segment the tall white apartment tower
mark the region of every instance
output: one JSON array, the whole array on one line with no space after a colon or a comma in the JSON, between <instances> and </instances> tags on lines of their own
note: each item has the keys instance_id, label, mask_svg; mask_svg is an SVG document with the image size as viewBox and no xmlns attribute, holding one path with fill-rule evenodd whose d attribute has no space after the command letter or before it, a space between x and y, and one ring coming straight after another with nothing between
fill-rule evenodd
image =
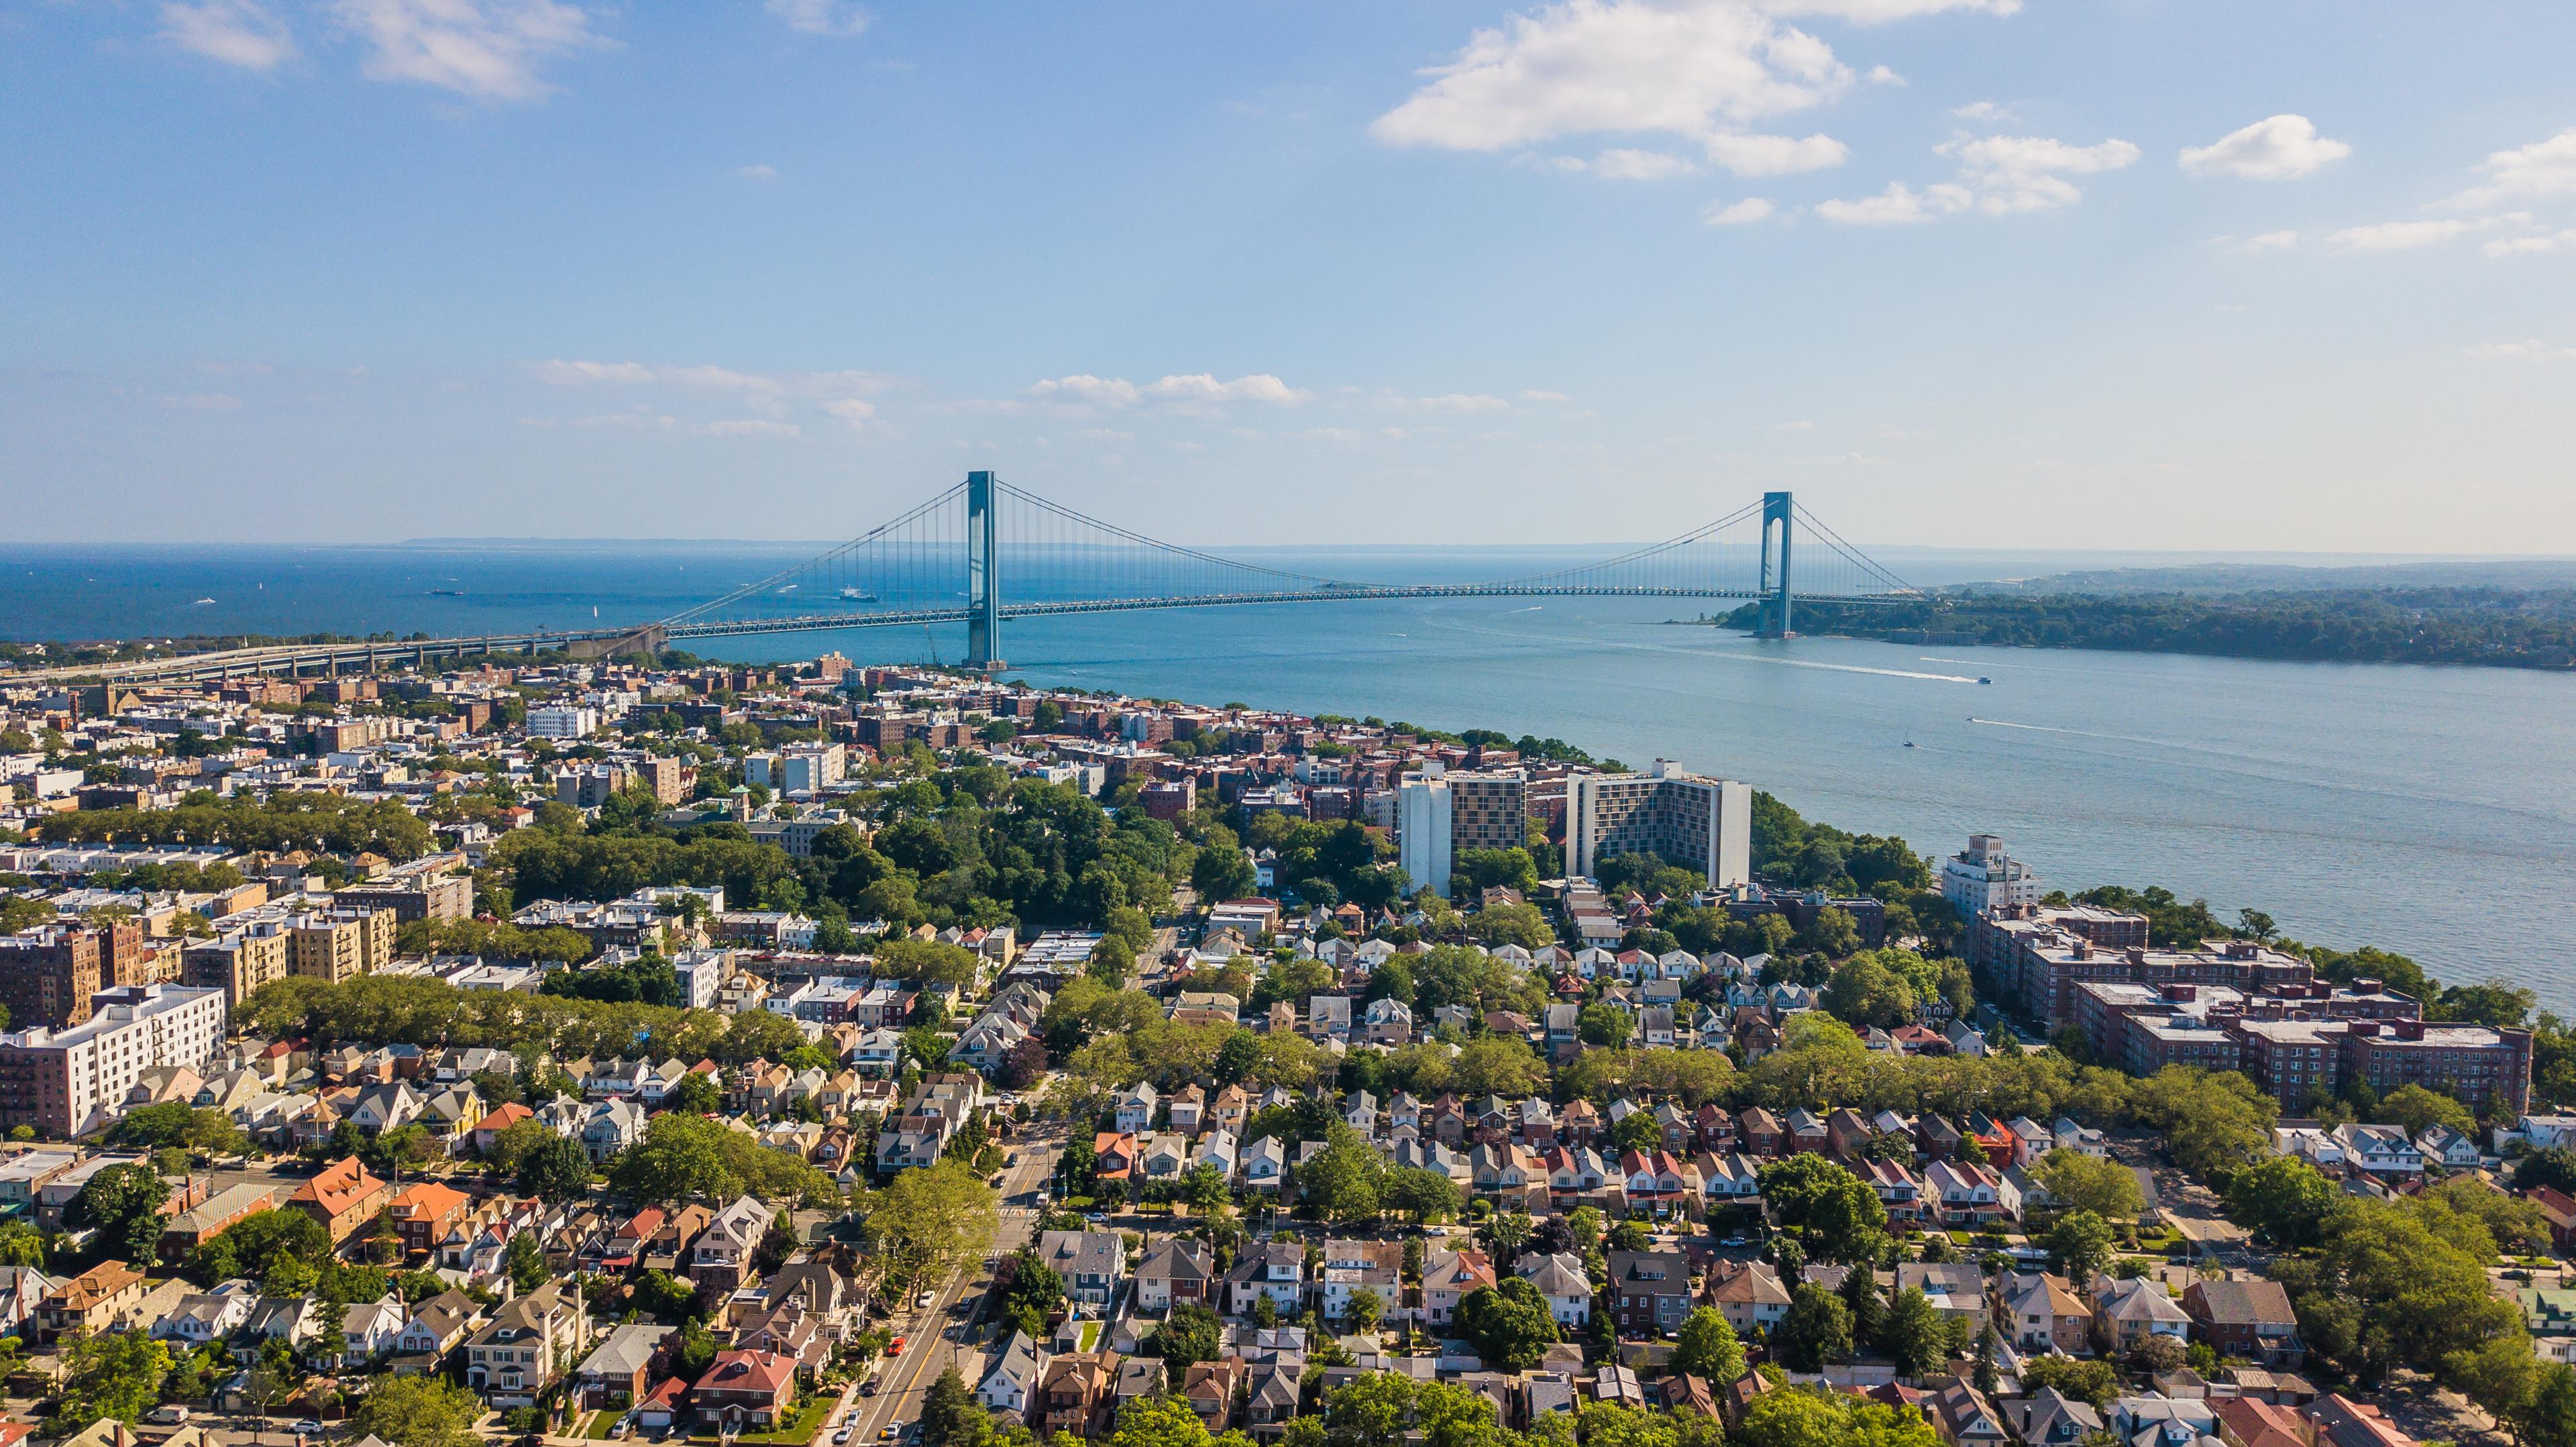
<instances>
[{"instance_id":1,"label":"tall white apartment tower","mask_svg":"<svg viewBox=\"0 0 2576 1447\"><path fill-rule=\"evenodd\" d=\"M1443 764L1435 761L1424 764L1421 774L1404 776L1399 785L1397 803L1397 836L1400 866L1416 887L1427 887L1442 898L1449 897L1453 858L1454 801Z\"/></svg>"},{"instance_id":2,"label":"tall white apartment tower","mask_svg":"<svg viewBox=\"0 0 2576 1447\"><path fill-rule=\"evenodd\" d=\"M1592 877L1599 860L1621 854L1651 851L1671 865L1699 870L1710 888L1725 888L1750 881L1750 785L1691 773L1660 759L1647 774L1571 774L1567 779L1566 849L1569 875Z\"/></svg>"}]
</instances>

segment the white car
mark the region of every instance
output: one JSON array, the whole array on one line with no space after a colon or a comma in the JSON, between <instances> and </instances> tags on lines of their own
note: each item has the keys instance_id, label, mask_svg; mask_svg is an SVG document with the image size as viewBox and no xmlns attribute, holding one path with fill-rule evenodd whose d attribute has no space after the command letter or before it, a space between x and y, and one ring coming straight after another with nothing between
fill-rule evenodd
<instances>
[{"instance_id":1,"label":"white car","mask_svg":"<svg viewBox=\"0 0 2576 1447\"><path fill-rule=\"evenodd\" d=\"M932 1307L936 1299L936 1292L925 1290L918 1294L916 1301L916 1309L926 1310Z\"/></svg>"},{"instance_id":2,"label":"white car","mask_svg":"<svg viewBox=\"0 0 2576 1447\"><path fill-rule=\"evenodd\" d=\"M171 1404L158 1407L147 1413L144 1420L155 1425L182 1425L189 1419L190 1409L183 1405Z\"/></svg>"}]
</instances>

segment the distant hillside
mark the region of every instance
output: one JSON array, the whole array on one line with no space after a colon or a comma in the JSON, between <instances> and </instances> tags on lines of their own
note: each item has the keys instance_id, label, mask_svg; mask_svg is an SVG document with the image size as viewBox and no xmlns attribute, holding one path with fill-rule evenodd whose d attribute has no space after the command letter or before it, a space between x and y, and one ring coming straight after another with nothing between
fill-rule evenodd
<instances>
[{"instance_id":1,"label":"distant hillside","mask_svg":"<svg viewBox=\"0 0 2576 1447\"><path fill-rule=\"evenodd\" d=\"M2576 664L2576 587L2545 588L2412 586L2275 589L2209 595L2184 591L2099 593L2056 591L2035 595L1958 590L1922 602L1880 605L1800 605L1794 619L1798 631L1942 646L2014 646L2158 652L2301 661L2438 663L2564 670ZM1756 627L1760 604L1748 604L1717 620L1721 626Z\"/></svg>"},{"instance_id":2,"label":"distant hillside","mask_svg":"<svg viewBox=\"0 0 2576 1447\"><path fill-rule=\"evenodd\" d=\"M2526 560L2462 560L2416 563L2331 566L2255 563L2215 563L2170 567L2138 567L2071 572L1974 585L1976 593L2007 592L2028 596L2152 592L2232 594L2262 591L2335 591L2430 588L2543 590L2576 589L2576 559L2530 559Z\"/></svg>"}]
</instances>

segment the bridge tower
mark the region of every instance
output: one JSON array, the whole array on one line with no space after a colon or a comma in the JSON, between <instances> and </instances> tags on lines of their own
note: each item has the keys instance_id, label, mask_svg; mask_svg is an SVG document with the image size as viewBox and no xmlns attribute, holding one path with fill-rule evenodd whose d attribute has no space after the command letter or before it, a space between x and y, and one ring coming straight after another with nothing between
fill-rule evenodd
<instances>
[{"instance_id":1,"label":"bridge tower","mask_svg":"<svg viewBox=\"0 0 2576 1447\"><path fill-rule=\"evenodd\" d=\"M1762 520L1762 583L1767 596L1758 637L1769 639L1794 638L1791 598L1791 541L1792 493L1784 491L1764 493ZM1773 534L1775 522L1778 529L1775 556Z\"/></svg>"},{"instance_id":2,"label":"bridge tower","mask_svg":"<svg viewBox=\"0 0 2576 1447\"><path fill-rule=\"evenodd\" d=\"M1006 666L997 655L1000 612L997 560L997 512L995 504L996 475L989 471L972 471L967 478L968 503L969 605L967 658L964 667L990 673Z\"/></svg>"}]
</instances>

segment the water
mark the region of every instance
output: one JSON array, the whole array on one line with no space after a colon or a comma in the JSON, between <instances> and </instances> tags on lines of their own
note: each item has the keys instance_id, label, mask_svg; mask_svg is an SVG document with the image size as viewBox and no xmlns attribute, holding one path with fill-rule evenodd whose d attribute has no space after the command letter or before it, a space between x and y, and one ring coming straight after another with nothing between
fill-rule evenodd
<instances>
[{"instance_id":1,"label":"water","mask_svg":"<svg viewBox=\"0 0 2576 1447\"><path fill-rule=\"evenodd\" d=\"M1664 621L1688 606L1615 599L1449 599L1074 617L1005 624L1011 674L1033 682L1550 735L1637 765L1658 756L1755 783L1815 818L1859 831L1900 834L1928 854L1956 850L1969 832L1998 832L2055 884L2161 883L2219 909L2263 908L2292 936L2342 946L2376 943L2416 957L2445 979L2508 978L2535 988L2546 1007L2576 1013L2576 778L2576 679L2523 671L2277 663L2097 652L1959 649L1814 638L1779 644ZM184 631L468 632L489 629L656 617L798 559L805 548L715 544L648 547L12 550L0 553L0 630L17 637L135 636ZM1279 552L1262 561L1360 579L1505 577L1567 555L1533 550ZM961 629L734 639L707 649L748 661L805 658L833 648L864 662L956 660ZM1952 578L1929 556L1907 570L1926 583L1994 575L1995 558ZM2017 572L2065 565L2022 554Z\"/></svg>"}]
</instances>

